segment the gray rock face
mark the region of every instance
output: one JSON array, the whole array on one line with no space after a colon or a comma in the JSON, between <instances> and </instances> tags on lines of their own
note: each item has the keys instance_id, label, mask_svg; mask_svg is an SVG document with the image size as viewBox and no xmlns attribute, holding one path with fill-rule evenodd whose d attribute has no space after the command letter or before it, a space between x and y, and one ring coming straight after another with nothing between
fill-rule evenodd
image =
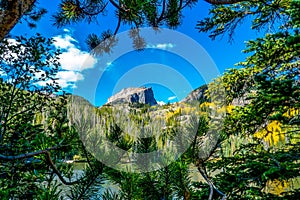
<instances>
[{"instance_id":1,"label":"gray rock face","mask_svg":"<svg viewBox=\"0 0 300 200\"><path fill-rule=\"evenodd\" d=\"M202 101L208 99L205 96L205 92L207 89L207 85L204 85L194 90L186 97L182 100L180 101L183 102L190 103L194 101Z\"/></svg>"},{"instance_id":2,"label":"gray rock face","mask_svg":"<svg viewBox=\"0 0 300 200\"><path fill-rule=\"evenodd\" d=\"M205 94L206 90L208 89L207 85L204 85L192 91L188 96L184 98L184 99L180 102L191 103L195 101L206 101L208 100ZM247 99L249 95L249 93L247 93L243 95L243 96L235 98L233 100L231 103L232 105L237 106L244 106L250 103L250 100Z\"/></svg>"},{"instance_id":3,"label":"gray rock face","mask_svg":"<svg viewBox=\"0 0 300 200\"><path fill-rule=\"evenodd\" d=\"M112 105L116 104L129 103L134 103L149 104L150 106L155 105L157 104L156 100L155 100L153 91L151 87L147 88L145 87L141 87L143 88L126 88L121 90L121 91L109 98L106 104L110 104Z\"/></svg>"}]
</instances>

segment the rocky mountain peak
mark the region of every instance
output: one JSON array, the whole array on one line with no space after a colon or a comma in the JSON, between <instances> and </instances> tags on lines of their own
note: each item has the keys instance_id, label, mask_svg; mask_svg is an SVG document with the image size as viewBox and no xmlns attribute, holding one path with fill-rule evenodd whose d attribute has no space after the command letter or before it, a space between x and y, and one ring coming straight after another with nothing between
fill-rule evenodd
<instances>
[{"instance_id":1,"label":"rocky mountain peak","mask_svg":"<svg viewBox=\"0 0 300 200\"><path fill-rule=\"evenodd\" d=\"M139 88L125 88L108 99L107 103L105 104L115 105L113 104L130 103L130 104L134 103L149 104L150 106L155 105L158 103L154 97L154 94L152 88L150 87L141 87Z\"/></svg>"}]
</instances>

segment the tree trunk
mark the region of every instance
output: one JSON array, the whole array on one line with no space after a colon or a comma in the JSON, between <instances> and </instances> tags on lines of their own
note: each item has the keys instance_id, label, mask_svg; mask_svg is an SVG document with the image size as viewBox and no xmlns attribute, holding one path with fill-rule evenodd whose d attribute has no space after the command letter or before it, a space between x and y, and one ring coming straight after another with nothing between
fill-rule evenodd
<instances>
[{"instance_id":1,"label":"tree trunk","mask_svg":"<svg viewBox=\"0 0 300 200\"><path fill-rule=\"evenodd\" d=\"M0 41L6 36L17 23L25 12L29 10L28 9L32 7L36 0L4 0L0 1Z\"/></svg>"}]
</instances>

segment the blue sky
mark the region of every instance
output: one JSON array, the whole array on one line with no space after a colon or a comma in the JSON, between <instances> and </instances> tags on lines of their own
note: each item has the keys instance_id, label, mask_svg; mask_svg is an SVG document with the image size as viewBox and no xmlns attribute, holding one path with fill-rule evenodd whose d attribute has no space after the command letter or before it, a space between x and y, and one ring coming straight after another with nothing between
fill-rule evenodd
<instances>
[{"instance_id":1,"label":"blue sky","mask_svg":"<svg viewBox=\"0 0 300 200\"><path fill-rule=\"evenodd\" d=\"M156 99L162 102L174 102L182 99L192 90L204 84L217 76L209 67L203 59L211 59L220 73L223 73L226 68L232 68L236 62L243 61L246 55L241 53L245 46L244 42L250 39L255 39L258 35L250 29L250 25L246 23L237 29L234 42L229 44L226 36L212 41L206 33L199 33L195 28L197 21L207 16L210 5L202 0L198 2L197 6L191 9L184 9L183 16L182 25L175 30L193 40L203 47L203 51L207 52L210 58L199 56L199 68L210 78L203 78L196 70L194 64L184 56L178 52L185 48L183 42L176 39L169 38L155 41L154 38L151 43L147 44L147 49L140 52L131 51L120 54L112 59L109 55L102 57L94 57L89 54L85 41L89 33L99 33L110 28L113 30L117 22L113 11L107 13L107 16L103 16L98 19L98 24L79 23L66 26L58 29L52 25L53 23L51 16L56 10L60 1L54 0L52 1L40 1L39 6L46 8L48 12L37 24L37 28L31 29L25 23L20 23L15 26L11 33L12 36L22 35L29 36L39 33L46 37L53 37L56 41L54 45L58 48L62 49L61 60L62 70L57 76L62 87L69 91L84 97L96 106L100 106L106 102L107 98L124 87L138 87L143 85L152 87L154 91ZM129 31L128 27L121 26L119 33ZM191 54L198 54L195 49L188 48Z\"/></svg>"}]
</instances>

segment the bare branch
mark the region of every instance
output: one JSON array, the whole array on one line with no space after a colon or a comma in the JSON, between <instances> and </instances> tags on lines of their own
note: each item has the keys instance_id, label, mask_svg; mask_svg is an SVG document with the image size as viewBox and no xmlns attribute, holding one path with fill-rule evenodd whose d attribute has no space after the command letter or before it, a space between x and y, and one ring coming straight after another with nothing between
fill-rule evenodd
<instances>
[{"instance_id":1,"label":"bare branch","mask_svg":"<svg viewBox=\"0 0 300 200\"><path fill-rule=\"evenodd\" d=\"M246 0L203 0L211 4L216 5L222 5L229 4L233 4L245 1L248 1Z\"/></svg>"},{"instance_id":2,"label":"bare branch","mask_svg":"<svg viewBox=\"0 0 300 200\"><path fill-rule=\"evenodd\" d=\"M180 0L179 5L179 9L181 9L183 4L183 0ZM189 2L190 2L190 1L189 0ZM188 3L187 2L187 4L188 4Z\"/></svg>"},{"instance_id":3,"label":"bare branch","mask_svg":"<svg viewBox=\"0 0 300 200\"><path fill-rule=\"evenodd\" d=\"M85 14L89 16L95 16L103 12L106 8L108 4L108 1L100 10L93 13L88 12L84 10L86 9L82 8L81 7L81 11Z\"/></svg>"},{"instance_id":4,"label":"bare branch","mask_svg":"<svg viewBox=\"0 0 300 200\"><path fill-rule=\"evenodd\" d=\"M163 0L162 9L160 16L157 21L160 22L163 18L165 11L166 4L166 0Z\"/></svg>"},{"instance_id":5,"label":"bare branch","mask_svg":"<svg viewBox=\"0 0 300 200\"><path fill-rule=\"evenodd\" d=\"M207 199L212 200L213 196L214 189L213 186L206 173L202 168L203 167L199 166L197 168L201 175L207 183L208 184L210 188L210 191L209 198Z\"/></svg>"},{"instance_id":6,"label":"bare branch","mask_svg":"<svg viewBox=\"0 0 300 200\"><path fill-rule=\"evenodd\" d=\"M161 14L157 21L157 25L158 24L163 20L167 19L167 18L171 16L169 15L164 15L165 13L165 0L163 5ZM174 11L177 13L179 13L179 12L190 4L192 0L187 1L184 5L183 2L183 0L180 0L178 8Z\"/></svg>"},{"instance_id":7,"label":"bare branch","mask_svg":"<svg viewBox=\"0 0 300 200\"><path fill-rule=\"evenodd\" d=\"M13 160L18 160L27 158L35 156L42 154L46 154L44 153L51 150L56 150L62 147L63 146L56 146L48 148L47 149L34 152L27 153L21 154L14 156L7 156L0 154L0 160L10 161Z\"/></svg>"},{"instance_id":8,"label":"bare branch","mask_svg":"<svg viewBox=\"0 0 300 200\"><path fill-rule=\"evenodd\" d=\"M219 194L223 196L222 199L223 200L225 200L227 198L226 194L225 194L218 189L209 178L206 171L204 166L201 164L197 166L198 170L199 171L201 175L207 183L209 185L210 189L209 200L212 200L213 198L213 194L214 190L218 192Z\"/></svg>"},{"instance_id":9,"label":"bare branch","mask_svg":"<svg viewBox=\"0 0 300 200\"><path fill-rule=\"evenodd\" d=\"M114 32L114 36L115 35L117 34L121 24L121 15L122 14L118 13L118 22L116 28Z\"/></svg>"},{"instance_id":10,"label":"bare branch","mask_svg":"<svg viewBox=\"0 0 300 200\"><path fill-rule=\"evenodd\" d=\"M56 150L61 148L64 146L53 146L55 147L47 148L47 149L34 152L27 153L14 156L7 156L0 154L0 160L8 161L25 159L26 158L34 157L35 156L44 154L48 163L54 172L59 178L63 184L67 185L71 185L76 184L80 181L80 179L75 181L69 182L65 180L63 176L59 171L53 162L53 161L51 158L50 150Z\"/></svg>"},{"instance_id":11,"label":"bare branch","mask_svg":"<svg viewBox=\"0 0 300 200\"><path fill-rule=\"evenodd\" d=\"M110 3L119 10L123 12L127 12L129 10L124 9L123 7L119 5L113 0L109 0Z\"/></svg>"},{"instance_id":12,"label":"bare branch","mask_svg":"<svg viewBox=\"0 0 300 200\"><path fill-rule=\"evenodd\" d=\"M55 165L52 160L51 157L50 153L49 151L45 151L44 153L46 156L46 158L50 166L54 172L59 178L63 184L68 185L73 185L79 183L81 179L79 179L75 181L70 182L66 181Z\"/></svg>"}]
</instances>

